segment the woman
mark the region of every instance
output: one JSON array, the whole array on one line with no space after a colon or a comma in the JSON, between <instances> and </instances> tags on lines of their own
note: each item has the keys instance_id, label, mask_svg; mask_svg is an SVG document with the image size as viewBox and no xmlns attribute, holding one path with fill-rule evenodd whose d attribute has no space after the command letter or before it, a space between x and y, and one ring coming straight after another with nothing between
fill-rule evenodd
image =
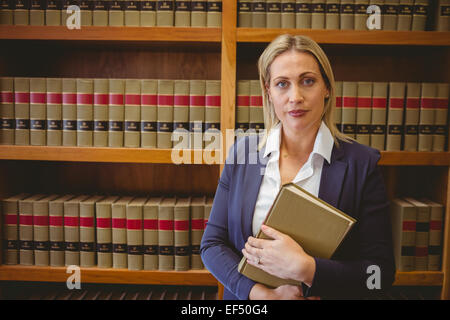
<instances>
[{"instance_id":1,"label":"woman","mask_svg":"<svg viewBox=\"0 0 450 320\"><path fill-rule=\"evenodd\" d=\"M264 118L266 131L259 145L247 138L239 140L231 150L220 179L210 216L201 244L201 253L204 264L224 286L224 299L302 299L310 297L347 298L358 298L372 292L373 285L367 285L371 276L379 276L380 284L374 286L378 289L385 290L391 286L395 274L389 214L389 205L381 173L377 165L380 155L379 151L357 143L340 133L334 123L335 94L334 89L334 79L330 64L323 50L311 39L301 36L281 35L268 45L259 60L258 65L263 95ZM357 223L330 260L310 256L290 237L262 224L281 186L288 182L293 182L356 219ZM287 285L271 289L245 277L237 271L237 266L243 255L253 265L281 278L298 280L303 283L302 287ZM260 228L272 240L263 240L254 238ZM372 274L373 265L379 274Z\"/></svg>"}]
</instances>

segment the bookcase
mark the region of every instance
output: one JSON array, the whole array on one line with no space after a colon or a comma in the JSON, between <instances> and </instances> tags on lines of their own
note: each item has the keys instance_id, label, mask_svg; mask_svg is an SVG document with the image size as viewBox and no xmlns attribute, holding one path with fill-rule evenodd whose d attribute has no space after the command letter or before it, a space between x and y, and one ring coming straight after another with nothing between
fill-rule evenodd
<instances>
[{"instance_id":1,"label":"bookcase","mask_svg":"<svg viewBox=\"0 0 450 320\"><path fill-rule=\"evenodd\" d=\"M235 128L236 82L240 79L257 79L256 61L265 46L280 33L305 34L321 44L331 61L336 79L350 81L411 81L450 82L450 32L426 32L279 29L237 28L237 1L223 1L222 28L130 27L83 27L79 30L69 30L65 27L37 26L0 26L0 76L87 77L221 80L221 132ZM0 198L20 192L49 193L53 192L96 193L117 193L125 195L195 195L214 194L223 164L172 164L170 149L52 147L1 145L0 150ZM381 165L390 199L403 195L426 196L445 205L444 233L441 272L397 272L395 286L440 287L442 299L450 299L450 152L382 152ZM83 282L111 284L143 284L197 286L217 286L221 297L222 287L207 270L173 271L131 271L123 269L82 268ZM0 281L34 281L65 282L68 276L65 268L28 266L0 265Z\"/></svg>"}]
</instances>

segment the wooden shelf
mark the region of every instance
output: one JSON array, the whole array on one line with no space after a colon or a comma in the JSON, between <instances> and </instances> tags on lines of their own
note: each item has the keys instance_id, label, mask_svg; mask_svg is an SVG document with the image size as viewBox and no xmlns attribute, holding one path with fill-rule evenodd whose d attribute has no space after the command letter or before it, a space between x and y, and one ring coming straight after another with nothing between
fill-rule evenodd
<instances>
[{"instance_id":1,"label":"wooden shelf","mask_svg":"<svg viewBox=\"0 0 450 320\"><path fill-rule=\"evenodd\" d=\"M411 272L397 272L394 283L395 286L442 286L444 278L444 273L440 271L415 271Z\"/></svg>"},{"instance_id":2,"label":"wooden shelf","mask_svg":"<svg viewBox=\"0 0 450 320\"><path fill-rule=\"evenodd\" d=\"M279 35L287 33L292 34L299 34L308 36L320 44L337 44L370 45L410 45L433 46L450 46L450 32L420 31L369 31L347 30L327 30L305 29L276 29L254 28L237 28L237 42L262 43L267 43L271 41Z\"/></svg>"},{"instance_id":3,"label":"wooden shelf","mask_svg":"<svg viewBox=\"0 0 450 320\"><path fill-rule=\"evenodd\" d=\"M171 42L209 42L220 43L221 39L221 28L161 27L95 27L97 26L82 27L79 30L75 29L71 30L64 26L0 26L0 40L8 39L29 40L64 40L71 41L75 40L82 41L109 41L132 42L154 41Z\"/></svg>"},{"instance_id":4,"label":"wooden shelf","mask_svg":"<svg viewBox=\"0 0 450 320\"><path fill-rule=\"evenodd\" d=\"M81 283L100 283L123 284L141 284L164 285L185 285L208 286L217 286L217 281L208 270L171 271L134 271L125 269L101 268L80 268ZM0 265L0 280L7 281L32 281L55 282L66 282L71 273L66 273L66 267L50 267L7 265Z\"/></svg>"},{"instance_id":5,"label":"wooden shelf","mask_svg":"<svg viewBox=\"0 0 450 320\"><path fill-rule=\"evenodd\" d=\"M450 152L418 152L400 151L396 152L386 151L381 151L381 158L378 165L389 166L446 166L450 165Z\"/></svg>"}]
</instances>

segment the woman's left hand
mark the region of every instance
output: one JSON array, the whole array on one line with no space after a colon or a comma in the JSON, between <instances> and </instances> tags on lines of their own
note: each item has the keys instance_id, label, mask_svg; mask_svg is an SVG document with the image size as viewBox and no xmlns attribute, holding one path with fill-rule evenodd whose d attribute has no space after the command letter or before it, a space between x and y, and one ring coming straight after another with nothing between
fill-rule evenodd
<instances>
[{"instance_id":1,"label":"woman's left hand","mask_svg":"<svg viewBox=\"0 0 450 320\"><path fill-rule=\"evenodd\" d=\"M302 282L311 287L315 271L315 262L314 258L305 253L302 247L289 236L265 225L261 225L261 231L273 240L263 239L258 239L250 236L242 252L246 258L248 263L265 271L268 273L283 279L290 279Z\"/></svg>"}]
</instances>

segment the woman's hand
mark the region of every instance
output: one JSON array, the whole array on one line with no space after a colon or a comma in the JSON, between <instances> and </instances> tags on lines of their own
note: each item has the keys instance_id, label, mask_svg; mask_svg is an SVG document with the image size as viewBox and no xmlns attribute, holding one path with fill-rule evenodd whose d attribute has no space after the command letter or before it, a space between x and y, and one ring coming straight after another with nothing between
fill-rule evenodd
<instances>
[{"instance_id":1,"label":"woman's hand","mask_svg":"<svg viewBox=\"0 0 450 320\"><path fill-rule=\"evenodd\" d=\"M290 237L268 226L262 225L261 229L267 236L274 240L258 239L250 236L242 251L248 263L265 271L268 273L283 279L290 279L305 283L306 285L311 286L313 281L316 266L314 258L305 253L302 247Z\"/></svg>"},{"instance_id":2,"label":"woman's hand","mask_svg":"<svg viewBox=\"0 0 450 320\"><path fill-rule=\"evenodd\" d=\"M253 286L250 292L249 297L250 300L307 300L303 296L302 288L300 286L290 285L284 285L274 289L269 288L264 285L258 283Z\"/></svg>"}]
</instances>

